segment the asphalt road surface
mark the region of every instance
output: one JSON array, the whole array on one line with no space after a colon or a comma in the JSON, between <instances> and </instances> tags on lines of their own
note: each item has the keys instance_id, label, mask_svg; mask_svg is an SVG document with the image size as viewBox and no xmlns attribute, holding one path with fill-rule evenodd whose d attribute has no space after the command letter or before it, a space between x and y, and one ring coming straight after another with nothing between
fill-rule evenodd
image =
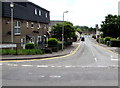
<instances>
[{"instance_id":1,"label":"asphalt road surface","mask_svg":"<svg viewBox=\"0 0 120 88\"><path fill-rule=\"evenodd\" d=\"M118 56L115 54L95 44L91 38L87 37L85 37L85 42L77 43L75 44L80 44L80 47L78 51L73 55L67 57L63 57L55 59L49 60L39 60L31 61L13 62L7 62L0 64L2 67L2 85L5 86L118 86Z\"/></svg>"}]
</instances>

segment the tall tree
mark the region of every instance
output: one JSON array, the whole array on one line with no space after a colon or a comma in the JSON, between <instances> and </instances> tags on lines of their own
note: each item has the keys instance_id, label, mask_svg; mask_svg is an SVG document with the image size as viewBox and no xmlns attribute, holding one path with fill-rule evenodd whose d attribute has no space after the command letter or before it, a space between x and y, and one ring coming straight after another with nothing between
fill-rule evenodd
<instances>
[{"instance_id":1,"label":"tall tree","mask_svg":"<svg viewBox=\"0 0 120 88\"><path fill-rule=\"evenodd\" d=\"M114 15L109 14L109 15L105 17L105 21L102 21L101 30L102 32L103 30L103 37L109 36L115 38L119 37L120 35L120 16Z\"/></svg>"},{"instance_id":2,"label":"tall tree","mask_svg":"<svg viewBox=\"0 0 120 88\"><path fill-rule=\"evenodd\" d=\"M62 28L64 24L64 39L66 42L68 38L71 38L75 36L75 30L73 24L70 22L65 22L61 23L58 23L54 25L53 24L52 30L53 31L51 31L53 35L51 36L60 40L62 39Z\"/></svg>"}]
</instances>

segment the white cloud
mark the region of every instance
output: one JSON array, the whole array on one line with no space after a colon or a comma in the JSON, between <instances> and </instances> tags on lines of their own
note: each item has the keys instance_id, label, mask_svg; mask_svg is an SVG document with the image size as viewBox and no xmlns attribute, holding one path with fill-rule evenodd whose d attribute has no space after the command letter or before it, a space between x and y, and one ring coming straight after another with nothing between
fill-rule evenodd
<instances>
[{"instance_id":1,"label":"white cloud","mask_svg":"<svg viewBox=\"0 0 120 88\"><path fill-rule=\"evenodd\" d=\"M104 17L108 14L117 14L118 8L118 1L120 0L29 0L31 1L46 9L50 11L51 20L62 20L62 15L64 11L68 10L70 12L66 14L65 15L65 20L71 21L74 25L82 25L93 26L94 28L95 24L100 24L103 19L104 21Z\"/></svg>"}]
</instances>

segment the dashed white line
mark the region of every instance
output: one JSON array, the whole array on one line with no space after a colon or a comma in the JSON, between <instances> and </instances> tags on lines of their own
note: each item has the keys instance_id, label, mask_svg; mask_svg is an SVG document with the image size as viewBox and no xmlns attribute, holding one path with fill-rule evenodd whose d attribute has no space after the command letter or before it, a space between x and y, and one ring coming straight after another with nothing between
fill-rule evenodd
<instances>
[{"instance_id":1,"label":"dashed white line","mask_svg":"<svg viewBox=\"0 0 120 88\"><path fill-rule=\"evenodd\" d=\"M22 65L20 66L27 67L32 67L34 65Z\"/></svg>"},{"instance_id":2,"label":"dashed white line","mask_svg":"<svg viewBox=\"0 0 120 88\"><path fill-rule=\"evenodd\" d=\"M56 66L59 67L63 67L61 66Z\"/></svg>"},{"instance_id":3,"label":"dashed white line","mask_svg":"<svg viewBox=\"0 0 120 88\"><path fill-rule=\"evenodd\" d=\"M64 66L67 68L71 67L73 66Z\"/></svg>"},{"instance_id":4,"label":"dashed white line","mask_svg":"<svg viewBox=\"0 0 120 88\"><path fill-rule=\"evenodd\" d=\"M56 66L52 66L50 67L54 67Z\"/></svg>"},{"instance_id":5,"label":"dashed white line","mask_svg":"<svg viewBox=\"0 0 120 88\"><path fill-rule=\"evenodd\" d=\"M118 59L113 59L112 57L111 61L118 61Z\"/></svg>"},{"instance_id":6,"label":"dashed white line","mask_svg":"<svg viewBox=\"0 0 120 88\"><path fill-rule=\"evenodd\" d=\"M16 64L6 64L9 66L19 66Z\"/></svg>"},{"instance_id":7,"label":"dashed white line","mask_svg":"<svg viewBox=\"0 0 120 88\"><path fill-rule=\"evenodd\" d=\"M52 78L61 78L61 76L57 75L52 75L48 77Z\"/></svg>"},{"instance_id":8,"label":"dashed white line","mask_svg":"<svg viewBox=\"0 0 120 88\"><path fill-rule=\"evenodd\" d=\"M42 77L46 77L43 75L39 75L39 77L44 78Z\"/></svg>"},{"instance_id":9,"label":"dashed white line","mask_svg":"<svg viewBox=\"0 0 120 88\"><path fill-rule=\"evenodd\" d=\"M45 67L45 68L49 66L45 65L37 65L37 67Z\"/></svg>"}]
</instances>

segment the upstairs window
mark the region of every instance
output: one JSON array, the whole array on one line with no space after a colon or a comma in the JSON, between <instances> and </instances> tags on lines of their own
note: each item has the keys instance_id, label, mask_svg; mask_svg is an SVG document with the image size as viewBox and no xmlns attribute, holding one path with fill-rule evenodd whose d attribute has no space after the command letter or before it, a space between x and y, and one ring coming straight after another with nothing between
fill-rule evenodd
<instances>
[{"instance_id":1,"label":"upstairs window","mask_svg":"<svg viewBox=\"0 0 120 88\"><path fill-rule=\"evenodd\" d=\"M42 14L40 10L39 11L39 16L43 15Z\"/></svg>"},{"instance_id":2,"label":"upstairs window","mask_svg":"<svg viewBox=\"0 0 120 88\"><path fill-rule=\"evenodd\" d=\"M40 29L41 25L40 27L40 23L37 24L37 29Z\"/></svg>"},{"instance_id":3,"label":"upstairs window","mask_svg":"<svg viewBox=\"0 0 120 88\"><path fill-rule=\"evenodd\" d=\"M47 12L45 15L46 19L48 16Z\"/></svg>"},{"instance_id":4,"label":"upstairs window","mask_svg":"<svg viewBox=\"0 0 120 88\"><path fill-rule=\"evenodd\" d=\"M15 23L14 30L14 34L16 35L20 35L21 34L20 30L21 22L20 21L16 21Z\"/></svg>"},{"instance_id":5,"label":"upstairs window","mask_svg":"<svg viewBox=\"0 0 120 88\"><path fill-rule=\"evenodd\" d=\"M35 9L34 13L35 11L35 15L37 15L37 9Z\"/></svg>"}]
</instances>

